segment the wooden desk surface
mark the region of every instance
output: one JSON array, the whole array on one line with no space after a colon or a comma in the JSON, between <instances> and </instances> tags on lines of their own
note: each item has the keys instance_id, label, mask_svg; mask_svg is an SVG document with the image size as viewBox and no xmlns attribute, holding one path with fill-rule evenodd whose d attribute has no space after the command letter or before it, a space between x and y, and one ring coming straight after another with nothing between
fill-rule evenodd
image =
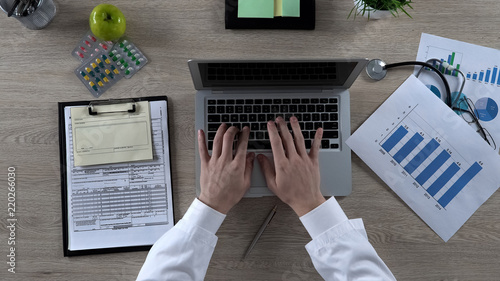
<instances>
[{"instance_id":1,"label":"wooden desk surface","mask_svg":"<svg viewBox=\"0 0 500 281\"><path fill-rule=\"evenodd\" d=\"M343 58L357 57L378 58L393 62L415 59L421 33L424 32L499 49L498 14L500 2L493 0L471 1L416 1L411 12L413 19L404 16L382 20L346 19L353 5L353 0L317 0L317 14L316 29L312 31L274 30L224 30L224 0L179 0L121 1L109 0L123 11L127 19L127 34L150 59L150 63L131 79L124 79L110 89L102 98L119 98L166 94L170 98L173 177L176 220L180 219L195 196L194 152L194 90L186 61L192 58ZM16 215L18 219L16 234L16 274L9 273L5 261L0 267L0 280L134 280L148 252L137 252L64 258L62 240L57 102L92 99L91 95L72 72L80 63L69 54L87 30L90 10L102 1L57 0L58 15L47 28L37 31L28 30L15 20L1 14L0 65L0 187L0 230L0 252L4 262L8 253L7 236L7 168L16 167ZM498 254L500 250L500 194L494 194L446 244L353 153L353 194L338 200L349 218L363 217L371 243L399 280L499 280ZM240 261L254 234L277 199L269 198L243 199L229 214L218 233L219 241L207 272L206 280L321 280L303 246L310 241L308 234L290 208L280 202L277 214L245 263ZM363 72L351 88L352 120L353 132L383 102L413 70L408 68L391 71L384 81L374 83Z\"/></svg>"}]
</instances>

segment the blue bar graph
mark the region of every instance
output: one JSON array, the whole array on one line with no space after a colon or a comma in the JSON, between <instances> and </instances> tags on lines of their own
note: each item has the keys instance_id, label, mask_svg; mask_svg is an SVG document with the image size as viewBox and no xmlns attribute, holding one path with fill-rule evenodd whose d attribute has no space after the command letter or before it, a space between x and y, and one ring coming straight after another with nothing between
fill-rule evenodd
<instances>
[{"instance_id":1,"label":"blue bar graph","mask_svg":"<svg viewBox=\"0 0 500 281\"><path fill-rule=\"evenodd\" d=\"M427 190L428 193L432 196L436 195L443 187L460 169L460 168L454 161L445 171L445 172L440 175L437 179Z\"/></svg>"},{"instance_id":2,"label":"blue bar graph","mask_svg":"<svg viewBox=\"0 0 500 281\"><path fill-rule=\"evenodd\" d=\"M491 75L491 70L489 69L487 69L485 78L485 82L488 83L489 83L490 73Z\"/></svg>"},{"instance_id":3,"label":"blue bar graph","mask_svg":"<svg viewBox=\"0 0 500 281\"><path fill-rule=\"evenodd\" d=\"M400 126L384 143L382 146L383 149L388 152L408 133L408 129L407 131L403 126Z\"/></svg>"},{"instance_id":4,"label":"blue bar graph","mask_svg":"<svg viewBox=\"0 0 500 281\"><path fill-rule=\"evenodd\" d=\"M429 155L433 152L439 147L439 143L434 139L433 139L411 160L410 161L404 168L407 172L411 174L412 173L427 159Z\"/></svg>"},{"instance_id":5,"label":"blue bar graph","mask_svg":"<svg viewBox=\"0 0 500 281\"><path fill-rule=\"evenodd\" d=\"M455 196L482 170L482 168L476 161L450 188L449 188L449 189L438 201L438 203L444 207L446 207Z\"/></svg>"},{"instance_id":6,"label":"blue bar graph","mask_svg":"<svg viewBox=\"0 0 500 281\"><path fill-rule=\"evenodd\" d=\"M416 178L416 181L421 185L423 185L433 174L437 172L440 167L451 157L449 153L447 151L443 150Z\"/></svg>"},{"instance_id":7,"label":"blue bar graph","mask_svg":"<svg viewBox=\"0 0 500 281\"><path fill-rule=\"evenodd\" d=\"M482 82L487 83L494 86L495 82L497 86L500 86L500 72L499 67L495 65L495 66L487 68L486 70L481 70L477 72L473 72L473 73L469 72L465 74L467 80L471 80L475 82Z\"/></svg>"},{"instance_id":8,"label":"blue bar graph","mask_svg":"<svg viewBox=\"0 0 500 281\"><path fill-rule=\"evenodd\" d=\"M467 162L457 156L458 158L452 156L453 150L441 136L432 137L433 134L422 130L422 128L412 128L416 125L410 124L402 124L393 130L380 145L418 184L444 208L464 189L482 169L482 166L475 162L469 167L467 167ZM401 165L404 160L409 161L405 164ZM496 74L499 72L496 68Z\"/></svg>"},{"instance_id":9,"label":"blue bar graph","mask_svg":"<svg viewBox=\"0 0 500 281\"><path fill-rule=\"evenodd\" d=\"M419 134L415 133L407 143L403 145L403 147L392 157L399 163L401 163L410 153L413 150L423 141L423 137Z\"/></svg>"}]
</instances>

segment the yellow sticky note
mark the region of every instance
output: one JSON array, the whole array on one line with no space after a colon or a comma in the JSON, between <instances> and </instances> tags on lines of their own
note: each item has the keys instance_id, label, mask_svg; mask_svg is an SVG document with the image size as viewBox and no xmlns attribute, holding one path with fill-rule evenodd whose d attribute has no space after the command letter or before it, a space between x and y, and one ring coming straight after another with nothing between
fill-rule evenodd
<instances>
[{"instance_id":1,"label":"yellow sticky note","mask_svg":"<svg viewBox=\"0 0 500 281\"><path fill-rule=\"evenodd\" d=\"M275 8L274 0L238 0L238 18L274 18L274 6Z\"/></svg>"},{"instance_id":2,"label":"yellow sticky note","mask_svg":"<svg viewBox=\"0 0 500 281\"><path fill-rule=\"evenodd\" d=\"M274 15L275 17L279 17L283 15L283 8L282 10L283 4L283 0L275 0L274 5Z\"/></svg>"}]
</instances>

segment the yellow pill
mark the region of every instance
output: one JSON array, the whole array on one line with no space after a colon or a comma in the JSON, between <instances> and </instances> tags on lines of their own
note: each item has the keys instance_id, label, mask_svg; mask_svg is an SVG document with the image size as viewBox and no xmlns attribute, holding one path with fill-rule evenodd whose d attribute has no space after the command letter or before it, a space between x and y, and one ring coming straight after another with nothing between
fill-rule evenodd
<instances>
[{"instance_id":1,"label":"yellow pill","mask_svg":"<svg viewBox=\"0 0 500 281\"><path fill-rule=\"evenodd\" d=\"M101 63L101 60L97 58L96 61L98 64Z\"/></svg>"},{"instance_id":2,"label":"yellow pill","mask_svg":"<svg viewBox=\"0 0 500 281\"><path fill-rule=\"evenodd\" d=\"M106 74L109 74L110 72L110 70L109 69L105 69Z\"/></svg>"},{"instance_id":3,"label":"yellow pill","mask_svg":"<svg viewBox=\"0 0 500 281\"><path fill-rule=\"evenodd\" d=\"M102 87L105 85L100 81L99 80L98 84L101 88Z\"/></svg>"},{"instance_id":4,"label":"yellow pill","mask_svg":"<svg viewBox=\"0 0 500 281\"><path fill-rule=\"evenodd\" d=\"M107 59L104 61L108 64L110 64L110 60L108 59Z\"/></svg>"},{"instance_id":5,"label":"yellow pill","mask_svg":"<svg viewBox=\"0 0 500 281\"><path fill-rule=\"evenodd\" d=\"M109 82L108 78L104 77L106 78L103 78L104 83L105 82Z\"/></svg>"},{"instance_id":6,"label":"yellow pill","mask_svg":"<svg viewBox=\"0 0 500 281\"><path fill-rule=\"evenodd\" d=\"M94 63L91 63L91 65L94 69L95 68L98 66Z\"/></svg>"},{"instance_id":7,"label":"yellow pill","mask_svg":"<svg viewBox=\"0 0 500 281\"><path fill-rule=\"evenodd\" d=\"M88 72L90 72L92 70L88 67L87 67L84 69Z\"/></svg>"},{"instance_id":8,"label":"yellow pill","mask_svg":"<svg viewBox=\"0 0 500 281\"><path fill-rule=\"evenodd\" d=\"M96 86L95 85L92 81L88 83L90 84L88 85L92 86Z\"/></svg>"},{"instance_id":9,"label":"yellow pill","mask_svg":"<svg viewBox=\"0 0 500 281\"><path fill-rule=\"evenodd\" d=\"M118 69L114 69L114 73L116 74L120 74L119 73Z\"/></svg>"}]
</instances>

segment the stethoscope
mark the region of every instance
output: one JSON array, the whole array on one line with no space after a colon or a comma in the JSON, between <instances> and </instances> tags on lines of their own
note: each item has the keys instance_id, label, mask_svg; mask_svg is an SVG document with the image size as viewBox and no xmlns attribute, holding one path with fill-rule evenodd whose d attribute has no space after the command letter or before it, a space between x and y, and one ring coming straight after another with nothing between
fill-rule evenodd
<instances>
[{"instance_id":1,"label":"stethoscope","mask_svg":"<svg viewBox=\"0 0 500 281\"><path fill-rule=\"evenodd\" d=\"M393 68L401 66L422 66L416 75L417 78L424 68L429 68L440 77L444 85L446 93L445 102L452 110L464 112L466 111L456 105L462 96L462 92L466 81L465 76L462 71L443 61L434 58L426 61L427 62L414 61L410 61L388 64L379 59L373 59L369 61L366 67L366 72L369 77L378 81L383 79L387 75L387 70ZM433 65L439 65L439 67L451 72L456 71L462 75L462 82L457 95L452 102L452 98L449 84L442 72ZM467 104L468 108L471 108L470 114L478 128L479 133L486 141L490 146L491 144L487 138L485 130L481 125L473 109L473 107L469 102L467 98L463 98Z\"/></svg>"},{"instance_id":2,"label":"stethoscope","mask_svg":"<svg viewBox=\"0 0 500 281\"><path fill-rule=\"evenodd\" d=\"M450 108L457 110L459 108L453 108L462 95L462 92L466 81L465 76L463 72L449 64L438 59L430 59L425 62L415 61L409 61L401 62L397 63L387 64L383 61L379 59L371 59L368 63L366 67L366 72L369 77L375 80L382 80L386 76L387 70L393 68L401 66L415 66L419 65L423 67L419 71L416 76L418 77L424 68L428 68L432 70L440 77L443 82L445 89L446 93L445 102ZM451 97L451 92L449 84L445 77L440 70L430 63L437 63L446 70L453 71L457 71L463 77L461 85L458 94L452 102Z\"/></svg>"}]
</instances>

